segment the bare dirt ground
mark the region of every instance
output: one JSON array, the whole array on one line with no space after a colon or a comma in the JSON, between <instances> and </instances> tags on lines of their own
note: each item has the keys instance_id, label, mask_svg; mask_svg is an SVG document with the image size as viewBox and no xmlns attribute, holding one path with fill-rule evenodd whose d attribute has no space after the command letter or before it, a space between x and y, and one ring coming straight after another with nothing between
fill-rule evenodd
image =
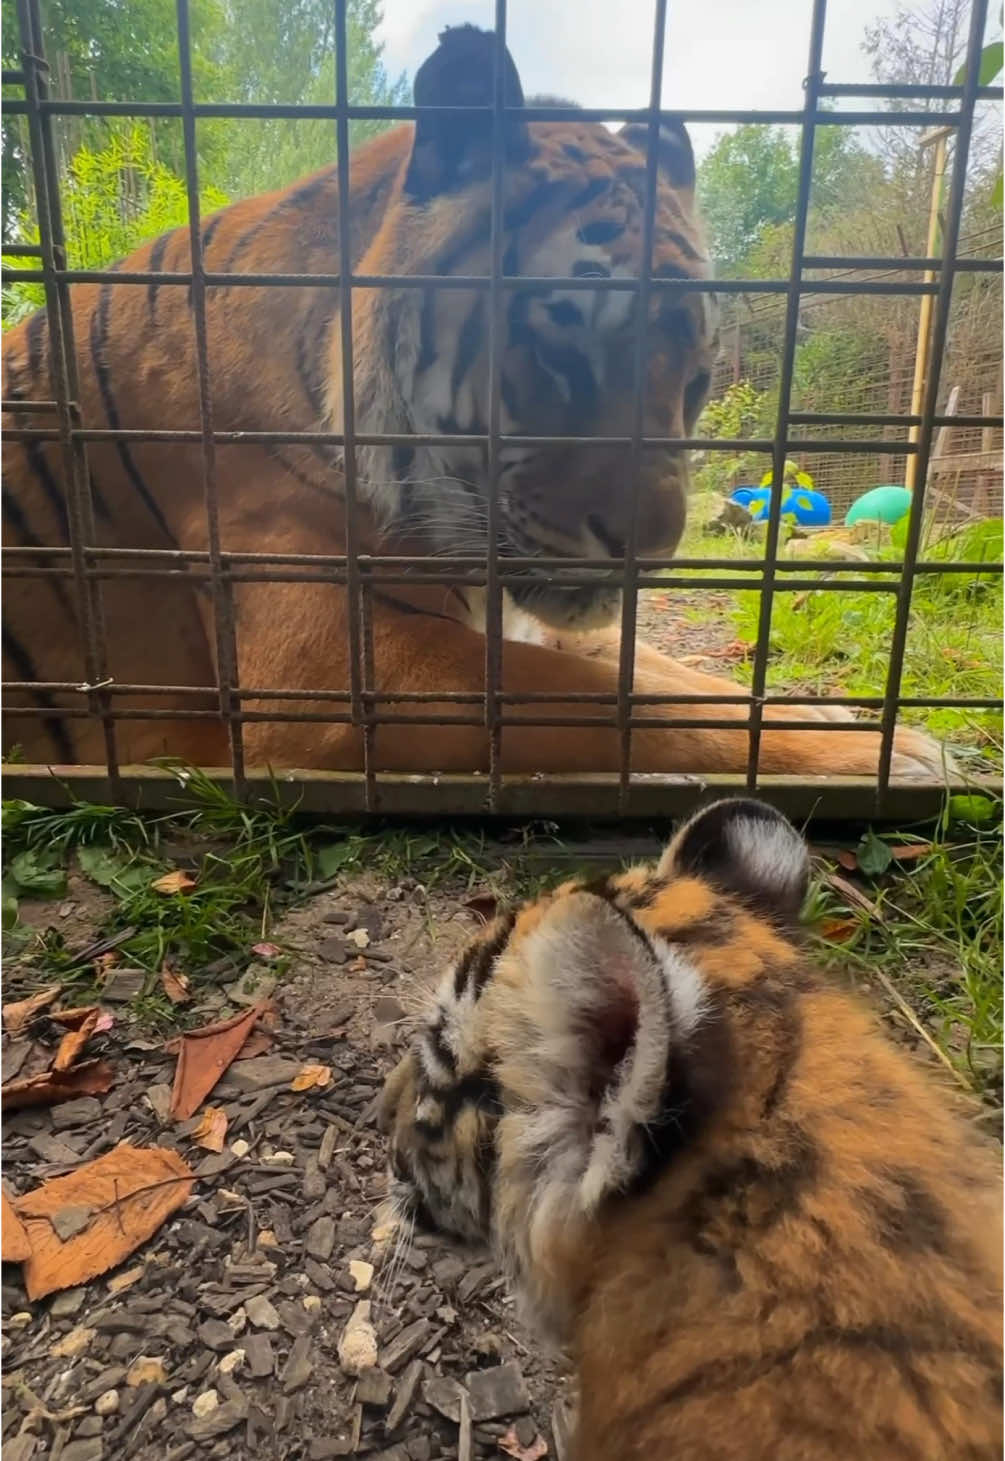
<instances>
[{"instance_id":1,"label":"bare dirt ground","mask_svg":"<svg viewBox=\"0 0 1005 1461\"><path fill-rule=\"evenodd\" d=\"M109 1461L113 1458L271 1457L311 1461L351 1454L396 1461L458 1456L460 1385L470 1398L472 1457L563 1455L562 1371L516 1323L502 1281L483 1256L421 1235L395 1248L372 1237L385 1182L384 1148L375 1125L375 1098L432 981L477 927L477 917L454 899L409 882L389 887L364 874L292 912L274 937L293 955L291 969L273 995L281 1016L270 1052L234 1064L211 1098L229 1117L223 1153L204 1153L166 1113L175 1059L118 1003L115 1027L101 1039L118 1075L108 1094L17 1113L4 1122L4 1184L17 1195L100 1155L122 1141L178 1149L198 1176L192 1197L125 1265L80 1287L28 1304L17 1267L5 1264L3 1276L3 1461ZM339 1362L338 1341L359 1302L369 1301L377 1340L376 1363L357 1379ZM43 1020L26 1040L5 1038L5 1078L31 1069L32 1044L46 1040ZM312 1060L333 1068L327 1089L293 1093L290 1078ZM222 990L201 1000L196 1013L209 1022L235 1007ZM63 921L79 939L97 908L76 907ZM373 1265L370 1285L352 1275L350 1262ZM248 1001L264 991L230 988Z\"/></svg>"}]
</instances>

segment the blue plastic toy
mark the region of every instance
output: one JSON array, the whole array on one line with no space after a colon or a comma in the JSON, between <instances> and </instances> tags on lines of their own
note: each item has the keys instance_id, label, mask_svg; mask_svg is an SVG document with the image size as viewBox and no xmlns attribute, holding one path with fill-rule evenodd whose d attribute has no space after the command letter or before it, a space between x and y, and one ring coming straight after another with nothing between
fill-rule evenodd
<instances>
[{"instance_id":1,"label":"blue plastic toy","mask_svg":"<svg viewBox=\"0 0 1005 1461\"><path fill-rule=\"evenodd\" d=\"M782 501L782 515L791 514L801 526L828 526L831 521L830 503L822 493L798 485ZM732 493L731 500L746 508L755 522L766 519L770 510L771 486L740 486Z\"/></svg>"},{"instance_id":2,"label":"blue plastic toy","mask_svg":"<svg viewBox=\"0 0 1005 1461\"><path fill-rule=\"evenodd\" d=\"M831 510L829 502L822 493L797 486L783 503L782 510L783 514L791 513L799 525L806 526L821 527L830 525L831 519Z\"/></svg>"}]
</instances>

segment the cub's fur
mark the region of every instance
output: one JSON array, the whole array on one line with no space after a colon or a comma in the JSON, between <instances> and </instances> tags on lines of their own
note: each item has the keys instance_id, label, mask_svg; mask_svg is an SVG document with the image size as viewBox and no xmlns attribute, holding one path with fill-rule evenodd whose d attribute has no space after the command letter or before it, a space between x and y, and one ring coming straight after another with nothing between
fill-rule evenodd
<instances>
[{"instance_id":1,"label":"cub's fur","mask_svg":"<svg viewBox=\"0 0 1005 1461\"><path fill-rule=\"evenodd\" d=\"M75 505L88 544L115 551L91 614L107 626L108 661L87 666L71 562L46 560L49 578L11 577L5 586L4 665L8 734L34 762L104 761L106 734L77 685L105 679L124 763L170 752L208 766L230 759L221 707L280 717L244 724L248 763L347 769L363 766L362 732L349 713L349 629L361 612L342 584L302 559L346 552L342 453L295 435L342 430L342 334L338 288L207 285L206 310L214 430L244 437L216 445L219 543L224 553L295 555L284 568L234 562L224 590L236 622L236 665L206 578L207 526L200 442L149 443L144 431L198 432L199 392L190 288L183 282L74 284L71 299L81 424L89 431L130 430L128 440L91 440L86 448L94 519ZM426 444L358 447L356 548L363 554L485 556L489 482L485 444L441 440L488 431L489 333L485 290L360 286L351 296L355 431L428 438ZM355 151L347 181L331 167L281 192L239 202L201 221L201 259L208 274L340 274L339 189L346 185L356 276L486 276L490 271L490 116L428 111ZM525 122L519 76L507 57L502 272L527 278L638 278L642 261L647 129L631 124L615 135L596 122ZM642 453L636 540L641 556L673 551L682 531L688 467L674 441L692 434L707 391L718 338L712 297L674 286L710 275L694 198L694 159L685 129L670 123L659 132L651 307L643 372L644 430L672 444ZM542 284L529 294L504 291L500 313L500 429L506 436L628 438L636 415L635 293L558 288ZM484 589L407 583L371 591L372 648L365 689L402 697L378 708L398 722L377 727L369 748L374 770L486 770L490 738L476 716L410 695L484 692ZM619 595L609 582L583 588L543 570L505 591L502 689L520 694L593 694L575 713L599 723L581 728L506 726L500 758L505 771L601 771L616 768L621 744L609 707L617 689ZM503 558L619 558L630 535L629 453L623 447L502 445L499 466L499 549ZM4 400L13 404L7 425L44 433L5 452L5 542L30 551L68 542L68 461L47 418L17 406L53 398L48 321L40 312L4 336ZM449 30L415 77L420 107L484 107L493 100L492 36L465 25ZM768 772L875 774L879 739L868 731L831 735L770 729L787 712L769 708L760 764ZM743 769L749 737L737 726L639 730L632 747L639 771ZM635 690L735 697L737 687L640 648ZM192 268L189 229L169 231L115 267L121 272L184 275ZM894 776L929 776L942 770L938 747L909 730L896 741ZM162 549L158 578L140 579L124 549ZM319 708L275 692L327 691L331 723L312 722ZM246 433L293 432L294 440L266 445ZM571 710L538 700L532 712L546 720ZM716 706L725 721L745 719L746 705ZM204 556L185 570L172 555L179 547ZM272 696L230 699L234 683ZM825 707L798 712L814 722L833 712Z\"/></svg>"},{"instance_id":2,"label":"cub's fur","mask_svg":"<svg viewBox=\"0 0 1005 1461\"><path fill-rule=\"evenodd\" d=\"M394 1198L401 1212L462 1238L491 1241L523 1301L529 1319L573 1354L582 1393L575 1461L986 1461L1001 1454L1001 1193L999 1164L949 1107L950 1095L886 1038L856 1001L808 969L795 929L809 868L805 846L784 818L755 801L714 804L684 828L655 868L639 868L597 883L569 883L486 929L440 987L434 1015L384 1088Z\"/></svg>"}]
</instances>

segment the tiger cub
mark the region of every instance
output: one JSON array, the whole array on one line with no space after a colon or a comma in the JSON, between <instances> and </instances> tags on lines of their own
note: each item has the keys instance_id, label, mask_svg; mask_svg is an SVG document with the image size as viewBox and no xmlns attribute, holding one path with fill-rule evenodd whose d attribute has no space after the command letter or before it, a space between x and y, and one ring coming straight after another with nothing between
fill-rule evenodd
<instances>
[{"instance_id":1,"label":"tiger cub","mask_svg":"<svg viewBox=\"0 0 1005 1461\"><path fill-rule=\"evenodd\" d=\"M657 864L591 883L570 882L487 928L441 984L433 1017L385 1084L382 1115L390 1136L391 1193L399 1211L448 1234L491 1242L524 1303L527 1319L574 1356L581 1398L575 1461L983 1461L1001 1455L1002 1239L999 1164L949 1107L948 1094L888 1041L856 1001L808 969L795 928L809 875L806 846L783 816L756 802L735 800L711 806L686 825Z\"/></svg>"}]
</instances>

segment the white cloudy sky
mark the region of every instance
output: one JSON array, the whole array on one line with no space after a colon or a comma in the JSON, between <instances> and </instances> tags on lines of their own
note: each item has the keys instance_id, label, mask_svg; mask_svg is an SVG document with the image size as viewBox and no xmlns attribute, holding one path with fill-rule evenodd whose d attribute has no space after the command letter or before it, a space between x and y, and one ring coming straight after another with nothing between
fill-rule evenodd
<instances>
[{"instance_id":1,"label":"white cloudy sky","mask_svg":"<svg viewBox=\"0 0 1005 1461\"><path fill-rule=\"evenodd\" d=\"M806 72L811 0L670 0L663 99L666 106L713 108L795 108L801 104L801 81ZM550 93L593 106L643 106L647 101L653 18L652 0L509 0L507 27L509 43L527 93ZM493 0L384 0L385 16L380 35L385 45L384 60L391 75L405 70L411 75L434 46L442 26L467 21L491 27ZM869 81L868 63L860 48L866 24L896 10L896 0L830 0L823 61L829 80ZM694 137L700 151L711 142L713 132Z\"/></svg>"}]
</instances>

